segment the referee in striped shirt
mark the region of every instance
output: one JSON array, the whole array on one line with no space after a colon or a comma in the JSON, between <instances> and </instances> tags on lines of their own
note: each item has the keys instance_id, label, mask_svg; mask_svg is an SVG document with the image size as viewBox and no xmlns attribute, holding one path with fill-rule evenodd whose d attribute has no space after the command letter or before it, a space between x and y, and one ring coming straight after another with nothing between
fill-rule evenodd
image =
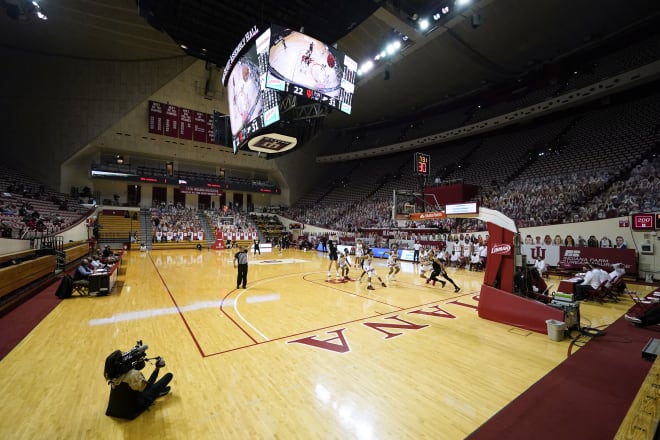
<instances>
[{"instance_id":1,"label":"referee in striped shirt","mask_svg":"<svg viewBox=\"0 0 660 440\"><path fill-rule=\"evenodd\" d=\"M237 274L237 289L241 287L241 283L244 290L247 284L248 262L248 254L247 249L243 244L239 248L239 252L235 253L234 263L234 267L238 269Z\"/></svg>"}]
</instances>

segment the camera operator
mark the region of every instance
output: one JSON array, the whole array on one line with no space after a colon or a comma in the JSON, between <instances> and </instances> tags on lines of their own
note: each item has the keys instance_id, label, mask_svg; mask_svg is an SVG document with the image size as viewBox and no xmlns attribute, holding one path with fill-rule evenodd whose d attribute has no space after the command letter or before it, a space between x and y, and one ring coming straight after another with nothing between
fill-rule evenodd
<instances>
[{"instance_id":1,"label":"camera operator","mask_svg":"<svg viewBox=\"0 0 660 440\"><path fill-rule=\"evenodd\" d=\"M130 420L134 419L147 409L157 398L166 395L170 390L169 383L173 377L172 373L165 374L160 380L156 381L160 369L166 365L161 357L156 358L155 368L147 381L140 371L145 365L146 356L144 352L147 346L139 344L133 349L126 353L116 350L107 357L105 362L104 375L111 388L106 415Z\"/></svg>"}]
</instances>

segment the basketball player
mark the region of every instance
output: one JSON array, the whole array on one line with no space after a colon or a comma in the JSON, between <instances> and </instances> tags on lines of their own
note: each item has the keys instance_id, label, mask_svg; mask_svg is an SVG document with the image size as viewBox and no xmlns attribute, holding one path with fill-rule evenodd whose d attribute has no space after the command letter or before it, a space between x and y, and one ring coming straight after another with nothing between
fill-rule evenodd
<instances>
[{"instance_id":1,"label":"basketball player","mask_svg":"<svg viewBox=\"0 0 660 440\"><path fill-rule=\"evenodd\" d=\"M336 279L338 280L340 279L338 262L338 242L336 236L331 236L327 243L328 248L329 252L329 263L327 271L327 277L329 281L331 274L331 269L334 263L336 275Z\"/></svg>"},{"instance_id":2,"label":"basketball player","mask_svg":"<svg viewBox=\"0 0 660 440\"><path fill-rule=\"evenodd\" d=\"M420 258L419 263L420 261L419 273L421 278L426 279L427 277L425 276L426 272L431 272L433 269L431 261L430 254L434 251L430 250L422 249L420 252Z\"/></svg>"},{"instance_id":3,"label":"basketball player","mask_svg":"<svg viewBox=\"0 0 660 440\"><path fill-rule=\"evenodd\" d=\"M359 266L362 267L362 265L364 257L364 248L363 243L361 239L356 240L355 253L355 266Z\"/></svg>"},{"instance_id":4,"label":"basketball player","mask_svg":"<svg viewBox=\"0 0 660 440\"><path fill-rule=\"evenodd\" d=\"M389 271L387 277L388 281L396 280L396 275L401 269L400 263L398 260L397 248L395 246L390 253L388 259L387 264Z\"/></svg>"},{"instance_id":5,"label":"basketball player","mask_svg":"<svg viewBox=\"0 0 660 440\"><path fill-rule=\"evenodd\" d=\"M371 282L373 276L375 275L381 283L382 287L387 287L387 286L382 279L376 272L373 266L373 255L371 250L369 250L366 256L363 267L364 270L367 275L368 284L367 289L370 290L375 290Z\"/></svg>"},{"instance_id":6,"label":"basketball player","mask_svg":"<svg viewBox=\"0 0 660 440\"><path fill-rule=\"evenodd\" d=\"M459 292L460 288L448 275L445 269L443 262L439 259L432 255L431 260L433 268L431 275L427 281L427 285L431 280L434 286L436 281L440 281L443 287L445 286L446 282L442 280L438 280L436 276L440 275L448 281L455 287L454 292Z\"/></svg>"},{"instance_id":7,"label":"basketball player","mask_svg":"<svg viewBox=\"0 0 660 440\"><path fill-rule=\"evenodd\" d=\"M339 268L341 272L341 278L347 281L351 279L348 276L351 266L351 264L349 256L349 252L348 248L345 248L343 253L339 255L338 264L337 262Z\"/></svg>"}]
</instances>

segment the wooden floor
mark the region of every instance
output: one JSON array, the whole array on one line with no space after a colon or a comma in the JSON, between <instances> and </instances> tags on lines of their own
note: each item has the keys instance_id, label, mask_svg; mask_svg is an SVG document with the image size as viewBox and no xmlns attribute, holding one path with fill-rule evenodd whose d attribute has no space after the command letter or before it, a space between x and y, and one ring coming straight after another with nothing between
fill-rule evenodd
<instances>
[{"instance_id":1,"label":"wooden floor","mask_svg":"<svg viewBox=\"0 0 660 440\"><path fill-rule=\"evenodd\" d=\"M176 250L145 253L131 251L125 255L117 287L109 297L81 297L63 301L0 363L0 437L7 439L377 439L462 439L567 357L568 341L554 342L546 336L478 318L476 308L483 273L450 269L450 274L463 290L427 286L410 263L404 263L402 272L384 288L374 282L375 291L366 290L366 282L326 282L328 259L321 253L288 250L281 254L265 254L250 261L247 289L237 289L231 250ZM133 422L104 416L109 390L102 373L105 357L115 349L129 350L139 339L149 345L148 356L163 356L174 375L171 392ZM582 304L582 324L606 327L631 306L631 300L616 304ZM378 261L377 270L385 278L385 260Z\"/></svg>"}]
</instances>

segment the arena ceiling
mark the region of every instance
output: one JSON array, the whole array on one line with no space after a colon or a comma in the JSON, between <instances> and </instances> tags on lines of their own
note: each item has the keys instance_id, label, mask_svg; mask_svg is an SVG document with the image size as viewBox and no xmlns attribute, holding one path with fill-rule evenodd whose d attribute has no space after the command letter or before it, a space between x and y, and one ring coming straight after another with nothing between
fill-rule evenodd
<instances>
[{"instance_id":1,"label":"arena ceiling","mask_svg":"<svg viewBox=\"0 0 660 440\"><path fill-rule=\"evenodd\" d=\"M376 54L393 31L406 34L414 44L382 64L358 82L351 117L334 112L326 120L329 127L346 127L380 121L406 114L443 100L479 89L489 84L518 77L530 69L587 45L620 35L623 30L659 19L660 2L653 0L475 0L463 9L444 20L433 32L425 34L418 32L414 18L429 14L444 4L453 4L455 0L264 0L217 1L207 0L38 0L49 20L43 21L22 16L17 19L0 13L0 45L30 52L96 60L145 60L190 55L204 59L222 67L242 36L254 25L264 26L273 23L297 29L329 43L337 42L338 48L360 63ZM27 0L0 0L1 6L28 4ZM178 44L186 44L187 53Z\"/></svg>"}]
</instances>

